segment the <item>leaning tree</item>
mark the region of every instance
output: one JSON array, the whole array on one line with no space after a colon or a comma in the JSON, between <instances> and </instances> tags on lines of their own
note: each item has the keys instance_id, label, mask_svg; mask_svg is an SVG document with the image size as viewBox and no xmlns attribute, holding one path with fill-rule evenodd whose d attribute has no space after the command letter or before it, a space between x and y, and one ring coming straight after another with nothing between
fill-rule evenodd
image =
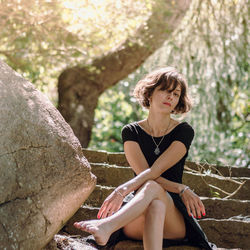
<instances>
[{"instance_id":1,"label":"leaning tree","mask_svg":"<svg viewBox=\"0 0 250 250\"><path fill-rule=\"evenodd\" d=\"M60 75L58 85L59 100L58 109L73 129L76 135L79 139L83 147L87 146L90 140L92 127L94 122L94 111L97 105L99 96L108 88L112 86L132 72L142 64L155 50L159 48L180 22L188 8L191 1L181 0L183 1L167 1L157 0L152 3L152 9L150 14L145 22L141 24L133 35L126 38L120 45L101 56L95 59L90 63L80 67L78 66L67 69Z\"/></svg>"},{"instance_id":2,"label":"leaning tree","mask_svg":"<svg viewBox=\"0 0 250 250\"><path fill-rule=\"evenodd\" d=\"M94 118L94 112L100 95L108 88L114 85L141 65L155 50L159 48L176 28L184 16L192 0L148 0L144 1L140 0L116 1L108 0L101 3L97 1L57 0L48 1L34 0L7 0L0 2L0 25L2 31L0 35L0 56L13 68L21 73L43 91L48 92L48 87L61 71L58 82L58 109L70 125L84 148L89 144Z\"/></svg>"}]
</instances>

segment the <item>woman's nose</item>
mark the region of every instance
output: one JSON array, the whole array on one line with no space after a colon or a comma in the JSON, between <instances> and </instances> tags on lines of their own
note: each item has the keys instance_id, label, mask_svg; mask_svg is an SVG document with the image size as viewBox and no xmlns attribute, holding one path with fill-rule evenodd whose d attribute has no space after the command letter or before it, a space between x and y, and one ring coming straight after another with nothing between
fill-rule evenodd
<instances>
[{"instance_id":1,"label":"woman's nose","mask_svg":"<svg viewBox=\"0 0 250 250\"><path fill-rule=\"evenodd\" d=\"M173 97L173 92L169 93L168 92L167 97L168 99L172 99Z\"/></svg>"}]
</instances>

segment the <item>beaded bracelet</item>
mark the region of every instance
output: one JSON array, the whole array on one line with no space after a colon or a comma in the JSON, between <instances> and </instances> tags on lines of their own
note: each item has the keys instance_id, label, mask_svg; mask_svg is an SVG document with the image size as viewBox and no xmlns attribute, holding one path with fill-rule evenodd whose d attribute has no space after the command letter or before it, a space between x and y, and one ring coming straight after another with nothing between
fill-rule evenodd
<instances>
[{"instance_id":1,"label":"beaded bracelet","mask_svg":"<svg viewBox=\"0 0 250 250\"><path fill-rule=\"evenodd\" d=\"M120 191L115 189L116 194L117 193L124 198L126 197L120 192Z\"/></svg>"},{"instance_id":2,"label":"beaded bracelet","mask_svg":"<svg viewBox=\"0 0 250 250\"><path fill-rule=\"evenodd\" d=\"M188 189L190 189L189 186L186 186L185 188L180 191L179 196L182 197L183 193Z\"/></svg>"}]
</instances>

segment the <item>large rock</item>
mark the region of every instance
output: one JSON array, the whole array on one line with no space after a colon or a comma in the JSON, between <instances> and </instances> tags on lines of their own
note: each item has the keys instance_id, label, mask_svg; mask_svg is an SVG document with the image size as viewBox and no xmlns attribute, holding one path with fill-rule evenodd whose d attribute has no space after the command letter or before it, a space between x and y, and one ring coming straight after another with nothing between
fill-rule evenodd
<instances>
[{"instance_id":1,"label":"large rock","mask_svg":"<svg viewBox=\"0 0 250 250\"><path fill-rule=\"evenodd\" d=\"M83 155L80 143L74 135L70 127L56 109L45 96L34 88L32 84L27 81L0 60L0 168L0 243L1 249L40 249L47 244L66 222L78 209L95 187L96 178L90 171L90 165Z\"/></svg>"}]
</instances>

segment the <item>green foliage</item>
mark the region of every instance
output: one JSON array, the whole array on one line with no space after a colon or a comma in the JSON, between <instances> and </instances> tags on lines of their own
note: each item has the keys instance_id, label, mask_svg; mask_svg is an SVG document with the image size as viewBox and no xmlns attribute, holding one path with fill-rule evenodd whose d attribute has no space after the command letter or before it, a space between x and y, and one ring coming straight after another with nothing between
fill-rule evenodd
<instances>
[{"instance_id":1,"label":"green foliage","mask_svg":"<svg viewBox=\"0 0 250 250\"><path fill-rule=\"evenodd\" d=\"M193 110L186 118L195 128L196 134L190 154L190 160L241 166L248 166L250 153L249 142L249 70L248 53L249 49L248 16L248 0L193 0L190 9L179 28L168 39L164 46L134 73L114 87L106 91L99 100L90 147L112 151L122 151L120 132L124 124L145 118L147 112L142 110L130 94L137 81L146 73L159 66L171 65L176 67L187 76L191 92L195 102ZM143 23L150 13L152 0L137 0L119 1L107 0L103 1L85 0L80 1L74 0L0 0L0 59L4 60L12 67L32 82L50 98L56 106L57 99L56 84L57 78L63 69L77 65L85 65L86 61L102 55L115 47L129 36L133 37L134 32Z\"/></svg>"},{"instance_id":2,"label":"green foliage","mask_svg":"<svg viewBox=\"0 0 250 250\"><path fill-rule=\"evenodd\" d=\"M210 189L211 195L211 197L221 198L220 193L212 190L213 189Z\"/></svg>"},{"instance_id":3,"label":"green foliage","mask_svg":"<svg viewBox=\"0 0 250 250\"><path fill-rule=\"evenodd\" d=\"M119 0L115 1L111 0L100 1L92 0L50 0L46 1L42 0L0 0L0 58L34 84L41 90L46 93L51 100L56 104L57 100L56 87L57 78L64 69L77 65L85 65L94 58L102 55L119 44L130 35L132 36L137 28L143 23L150 13L152 0L131 0L125 1Z\"/></svg>"},{"instance_id":4,"label":"green foliage","mask_svg":"<svg viewBox=\"0 0 250 250\"><path fill-rule=\"evenodd\" d=\"M116 143L103 145L104 141L109 141L109 137L106 132L101 131L103 121L97 117L95 121L99 128L94 128L92 140L90 146L99 145L96 147L112 151L122 150L119 134L122 126L131 121L140 120L145 116L145 112L139 111L140 107L136 106L132 97L127 97L137 81L146 72L163 65L170 65L174 66L187 77L194 102L194 107L192 111L185 119L191 123L195 130L196 134L189 157L194 161L214 163L226 165L249 166L250 145L249 138L249 103L248 99L249 93L249 68L247 54L249 50L247 23L248 17L247 1L213 1L207 0L203 1L195 0L182 23L161 49L154 54L141 68L126 80L120 82L119 85L107 91L100 99L97 111L104 112L110 104L107 100L102 106L102 98L115 97L118 92L126 96L118 100L120 107L114 105L110 111L110 122L104 125L109 134L118 138ZM133 111L128 118L125 113L120 111L123 102L132 107ZM123 124L114 129L114 124L117 119ZM124 86L125 82L129 82L129 86ZM115 117L117 111L121 115ZM94 135L99 132L98 138Z\"/></svg>"},{"instance_id":5,"label":"green foliage","mask_svg":"<svg viewBox=\"0 0 250 250\"><path fill-rule=\"evenodd\" d=\"M93 149L104 149L111 152L116 152L123 151L123 146L121 137L121 133L122 127L126 124L143 118L147 114L141 108L133 97L129 93L134 85L139 79L141 75L143 68L140 68L137 72L137 74L132 74L126 79L122 81L114 87L107 90L99 99L98 107L95 112L95 125L93 128L91 141L89 147Z\"/></svg>"}]
</instances>

